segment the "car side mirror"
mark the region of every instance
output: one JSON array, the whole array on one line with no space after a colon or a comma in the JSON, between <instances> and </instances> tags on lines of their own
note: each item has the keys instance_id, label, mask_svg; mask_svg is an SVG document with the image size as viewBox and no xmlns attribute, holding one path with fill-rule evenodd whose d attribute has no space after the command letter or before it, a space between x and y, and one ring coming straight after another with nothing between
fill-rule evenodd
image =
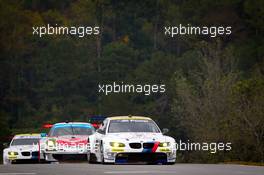
<instances>
[{"instance_id":1,"label":"car side mirror","mask_svg":"<svg viewBox=\"0 0 264 175\"><path fill-rule=\"evenodd\" d=\"M2 144L4 148L6 148L10 145L6 142Z\"/></svg>"},{"instance_id":2,"label":"car side mirror","mask_svg":"<svg viewBox=\"0 0 264 175\"><path fill-rule=\"evenodd\" d=\"M105 134L105 131L99 128L100 129L98 129L95 131L101 134Z\"/></svg>"},{"instance_id":3,"label":"car side mirror","mask_svg":"<svg viewBox=\"0 0 264 175\"><path fill-rule=\"evenodd\" d=\"M167 128L163 128L162 130L162 134L165 134L169 132L169 129Z\"/></svg>"},{"instance_id":4,"label":"car side mirror","mask_svg":"<svg viewBox=\"0 0 264 175\"><path fill-rule=\"evenodd\" d=\"M47 137L47 133L40 133L40 136L43 137Z\"/></svg>"}]
</instances>

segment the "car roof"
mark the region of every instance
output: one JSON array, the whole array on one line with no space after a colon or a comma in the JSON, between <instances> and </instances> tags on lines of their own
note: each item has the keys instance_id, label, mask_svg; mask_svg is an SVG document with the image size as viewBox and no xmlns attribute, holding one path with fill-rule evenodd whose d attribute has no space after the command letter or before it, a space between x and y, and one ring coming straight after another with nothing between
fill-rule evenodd
<instances>
[{"instance_id":1,"label":"car roof","mask_svg":"<svg viewBox=\"0 0 264 175\"><path fill-rule=\"evenodd\" d=\"M142 116L134 116L128 115L130 116L118 116L108 117L108 119L113 120L153 120L151 118Z\"/></svg>"},{"instance_id":2,"label":"car roof","mask_svg":"<svg viewBox=\"0 0 264 175\"><path fill-rule=\"evenodd\" d=\"M85 127L94 128L92 124L84 122L65 122L61 123L58 123L54 124L52 128L57 128L72 127Z\"/></svg>"},{"instance_id":3,"label":"car roof","mask_svg":"<svg viewBox=\"0 0 264 175\"><path fill-rule=\"evenodd\" d=\"M92 125L90 123L84 122L59 122L61 123L57 123L53 125L61 125L70 124L68 125L73 124L83 124Z\"/></svg>"},{"instance_id":4,"label":"car roof","mask_svg":"<svg viewBox=\"0 0 264 175\"><path fill-rule=\"evenodd\" d=\"M14 136L14 139L18 139L29 138L41 138L41 134L39 133L27 133L25 134L18 134Z\"/></svg>"}]
</instances>

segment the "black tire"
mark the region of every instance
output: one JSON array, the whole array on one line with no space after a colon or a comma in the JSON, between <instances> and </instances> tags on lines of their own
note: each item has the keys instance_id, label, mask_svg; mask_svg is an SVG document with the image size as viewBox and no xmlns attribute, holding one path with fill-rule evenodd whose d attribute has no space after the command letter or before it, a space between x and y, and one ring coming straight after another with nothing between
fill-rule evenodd
<instances>
[{"instance_id":1,"label":"black tire","mask_svg":"<svg viewBox=\"0 0 264 175\"><path fill-rule=\"evenodd\" d=\"M87 153L87 162L90 163L90 153Z\"/></svg>"},{"instance_id":2,"label":"black tire","mask_svg":"<svg viewBox=\"0 0 264 175\"><path fill-rule=\"evenodd\" d=\"M12 161L8 161L4 163L3 161L4 166L5 165L11 165L12 163Z\"/></svg>"},{"instance_id":3,"label":"black tire","mask_svg":"<svg viewBox=\"0 0 264 175\"><path fill-rule=\"evenodd\" d=\"M88 156L87 154L87 159L89 164L93 164L97 163L97 159L95 155L96 154L91 153L90 152Z\"/></svg>"},{"instance_id":4,"label":"black tire","mask_svg":"<svg viewBox=\"0 0 264 175\"><path fill-rule=\"evenodd\" d=\"M101 160L101 164L105 164L104 157L103 149L104 151L103 146L103 144L101 142L100 148L100 152Z\"/></svg>"},{"instance_id":5,"label":"black tire","mask_svg":"<svg viewBox=\"0 0 264 175\"><path fill-rule=\"evenodd\" d=\"M175 165L176 162L168 162L164 165Z\"/></svg>"}]
</instances>

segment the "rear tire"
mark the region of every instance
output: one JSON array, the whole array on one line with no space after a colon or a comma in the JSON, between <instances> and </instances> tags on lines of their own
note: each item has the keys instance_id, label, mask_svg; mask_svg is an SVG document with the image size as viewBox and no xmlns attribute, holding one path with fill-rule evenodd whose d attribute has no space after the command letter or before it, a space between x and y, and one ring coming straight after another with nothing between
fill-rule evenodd
<instances>
[{"instance_id":1,"label":"rear tire","mask_svg":"<svg viewBox=\"0 0 264 175\"><path fill-rule=\"evenodd\" d=\"M3 159L3 163L4 165L8 165L12 164L12 161L6 160L8 159Z\"/></svg>"},{"instance_id":2,"label":"rear tire","mask_svg":"<svg viewBox=\"0 0 264 175\"><path fill-rule=\"evenodd\" d=\"M168 162L164 165L173 165L177 162Z\"/></svg>"},{"instance_id":3,"label":"rear tire","mask_svg":"<svg viewBox=\"0 0 264 175\"><path fill-rule=\"evenodd\" d=\"M101 164L105 164L104 157L104 151L103 144L101 142L100 149L101 163Z\"/></svg>"},{"instance_id":4,"label":"rear tire","mask_svg":"<svg viewBox=\"0 0 264 175\"><path fill-rule=\"evenodd\" d=\"M89 164L93 164L97 163L97 159L95 155L96 154L90 153L88 154L87 155L87 160Z\"/></svg>"}]
</instances>

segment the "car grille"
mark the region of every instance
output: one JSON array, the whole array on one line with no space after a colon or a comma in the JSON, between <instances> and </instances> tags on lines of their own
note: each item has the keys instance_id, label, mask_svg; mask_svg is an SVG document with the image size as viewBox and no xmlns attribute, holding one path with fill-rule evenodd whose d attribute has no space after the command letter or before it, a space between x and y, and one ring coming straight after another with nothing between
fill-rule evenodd
<instances>
[{"instance_id":1,"label":"car grille","mask_svg":"<svg viewBox=\"0 0 264 175\"><path fill-rule=\"evenodd\" d=\"M154 143L143 143L143 148L146 149L152 149L154 145Z\"/></svg>"},{"instance_id":2,"label":"car grille","mask_svg":"<svg viewBox=\"0 0 264 175\"><path fill-rule=\"evenodd\" d=\"M115 163L144 163L166 163L167 161L167 155L164 153L118 153L116 156Z\"/></svg>"},{"instance_id":3,"label":"car grille","mask_svg":"<svg viewBox=\"0 0 264 175\"><path fill-rule=\"evenodd\" d=\"M141 143L130 143L129 146L134 149L140 149L142 147Z\"/></svg>"},{"instance_id":4,"label":"car grille","mask_svg":"<svg viewBox=\"0 0 264 175\"><path fill-rule=\"evenodd\" d=\"M30 156L30 152L22 152L21 154L24 156Z\"/></svg>"}]
</instances>

